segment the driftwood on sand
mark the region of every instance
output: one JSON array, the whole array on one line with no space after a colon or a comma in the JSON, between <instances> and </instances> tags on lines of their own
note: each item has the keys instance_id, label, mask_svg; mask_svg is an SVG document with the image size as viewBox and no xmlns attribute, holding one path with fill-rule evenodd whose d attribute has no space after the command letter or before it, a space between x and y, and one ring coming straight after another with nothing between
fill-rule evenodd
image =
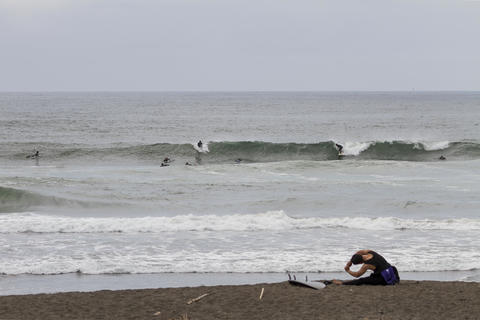
<instances>
[{"instance_id":1,"label":"driftwood on sand","mask_svg":"<svg viewBox=\"0 0 480 320\"><path fill-rule=\"evenodd\" d=\"M212 293L207 293L203 294L199 296L188 301L187 304L189 305L200 300L205 297L211 294Z\"/></svg>"}]
</instances>

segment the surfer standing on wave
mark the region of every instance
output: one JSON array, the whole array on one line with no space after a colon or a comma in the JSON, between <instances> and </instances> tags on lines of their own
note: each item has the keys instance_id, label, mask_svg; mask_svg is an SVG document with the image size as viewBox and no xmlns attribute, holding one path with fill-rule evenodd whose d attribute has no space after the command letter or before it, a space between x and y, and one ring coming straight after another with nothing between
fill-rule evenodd
<instances>
[{"instance_id":1,"label":"surfer standing on wave","mask_svg":"<svg viewBox=\"0 0 480 320\"><path fill-rule=\"evenodd\" d=\"M343 152L343 146L341 144L335 143L335 147L337 148L338 152L338 158L341 159L342 159L344 155Z\"/></svg>"},{"instance_id":2,"label":"surfer standing on wave","mask_svg":"<svg viewBox=\"0 0 480 320\"><path fill-rule=\"evenodd\" d=\"M343 153L343 146L339 144L335 143L335 145L338 151L339 155Z\"/></svg>"},{"instance_id":3,"label":"surfer standing on wave","mask_svg":"<svg viewBox=\"0 0 480 320\"><path fill-rule=\"evenodd\" d=\"M360 250L354 254L348 263L344 267L345 271L354 277L358 278L360 279L346 281L334 280L332 282L339 285L393 285L400 282L400 278L397 269L389 264L381 255L371 250ZM363 264L359 270L355 272L350 270L351 264ZM373 270L373 273L367 277L359 278L368 270Z\"/></svg>"},{"instance_id":4,"label":"surfer standing on wave","mask_svg":"<svg viewBox=\"0 0 480 320\"><path fill-rule=\"evenodd\" d=\"M203 143L200 139L197 144L198 149L195 151L197 151L195 156L195 160L197 164L201 164L202 160L201 153L203 153L204 152L203 147Z\"/></svg>"}]
</instances>

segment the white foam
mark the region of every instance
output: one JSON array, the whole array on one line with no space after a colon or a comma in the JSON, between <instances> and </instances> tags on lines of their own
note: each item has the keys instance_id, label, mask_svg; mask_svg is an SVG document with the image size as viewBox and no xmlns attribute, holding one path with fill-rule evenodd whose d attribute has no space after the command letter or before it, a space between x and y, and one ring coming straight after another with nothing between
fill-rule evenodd
<instances>
[{"instance_id":1,"label":"white foam","mask_svg":"<svg viewBox=\"0 0 480 320\"><path fill-rule=\"evenodd\" d=\"M424 147L424 149L428 151L441 150L445 149L449 147L450 143L449 141L440 141L438 142L422 142L422 144Z\"/></svg>"},{"instance_id":2,"label":"white foam","mask_svg":"<svg viewBox=\"0 0 480 320\"><path fill-rule=\"evenodd\" d=\"M347 142L343 145L343 149L342 151L344 155L351 155L356 156L367 149L371 146L372 142Z\"/></svg>"},{"instance_id":3,"label":"white foam","mask_svg":"<svg viewBox=\"0 0 480 320\"><path fill-rule=\"evenodd\" d=\"M202 142L202 148L198 147L198 143L192 143L192 145L196 151L203 153L207 153L209 152L208 143L209 142Z\"/></svg>"},{"instance_id":4,"label":"white foam","mask_svg":"<svg viewBox=\"0 0 480 320\"><path fill-rule=\"evenodd\" d=\"M335 253L322 251L322 248L310 250L289 250L269 249L222 251L213 250L206 252L191 249L163 251L159 250L153 252L155 246L151 247L148 255L145 248L130 249L123 247L109 247L107 251L89 251L90 246L79 248L72 248L73 252L66 254L59 254L52 250L41 255L16 257L15 259L1 259L0 272L6 274L56 274L81 272L87 274L105 274L183 272L283 272L287 270L299 272L337 272L342 271L346 260L353 252L338 248ZM480 262L468 252L461 252L446 248L441 254L437 248L408 248L401 252L396 253L382 250L381 254L402 272L455 271L479 270ZM405 259L405 255L409 255L410 259Z\"/></svg>"},{"instance_id":5,"label":"white foam","mask_svg":"<svg viewBox=\"0 0 480 320\"><path fill-rule=\"evenodd\" d=\"M395 217L353 217L321 218L315 217L293 218L281 211L270 211L265 213L253 214L237 214L221 216L217 215L182 215L170 217L110 218L98 218L51 216L32 213L17 213L0 216L0 233L134 233L152 233L190 231L274 231L321 228L343 228L367 230L404 230L408 229L421 230L454 230L463 231L480 230L480 219L459 218L455 219L403 219Z\"/></svg>"}]
</instances>

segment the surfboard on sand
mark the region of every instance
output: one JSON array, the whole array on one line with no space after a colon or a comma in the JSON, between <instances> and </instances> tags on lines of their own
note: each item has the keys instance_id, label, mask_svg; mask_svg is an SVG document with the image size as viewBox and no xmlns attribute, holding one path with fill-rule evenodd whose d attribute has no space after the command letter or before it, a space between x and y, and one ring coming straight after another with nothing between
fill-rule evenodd
<instances>
[{"instance_id":1,"label":"surfboard on sand","mask_svg":"<svg viewBox=\"0 0 480 320\"><path fill-rule=\"evenodd\" d=\"M319 290L324 288L327 286L322 282L318 282L308 281L308 282L296 280L289 280L289 283L293 285L311 288L312 289Z\"/></svg>"},{"instance_id":2,"label":"surfboard on sand","mask_svg":"<svg viewBox=\"0 0 480 320\"><path fill-rule=\"evenodd\" d=\"M305 280L306 281L299 280L298 281L294 275L292 280L292 278L289 273L289 280L288 282L292 285L306 287L317 290L325 288L326 286L323 282L319 281L308 281L307 277Z\"/></svg>"}]
</instances>

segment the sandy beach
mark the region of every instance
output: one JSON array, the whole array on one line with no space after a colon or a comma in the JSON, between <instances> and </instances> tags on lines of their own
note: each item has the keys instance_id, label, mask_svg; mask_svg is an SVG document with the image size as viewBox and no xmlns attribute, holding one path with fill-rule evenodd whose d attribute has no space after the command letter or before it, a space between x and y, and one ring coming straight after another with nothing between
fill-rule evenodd
<instances>
[{"instance_id":1,"label":"sandy beach","mask_svg":"<svg viewBox=\"0 0 480 320\"><path fill-rule=\"evenodd\" d=\"M356 287L331 285L322 290L316 290L292 286L286 282L268 284L155 289L60 293L52 294L18 295L0 297L0 319L192 319L386 319L480 319L480 284L471 282L404 281L395 287L369 286ZM188 302L206 294L207 295L189 304ZM263 287L263 298L259 299Z\"/></svg>"}]
</instances>

